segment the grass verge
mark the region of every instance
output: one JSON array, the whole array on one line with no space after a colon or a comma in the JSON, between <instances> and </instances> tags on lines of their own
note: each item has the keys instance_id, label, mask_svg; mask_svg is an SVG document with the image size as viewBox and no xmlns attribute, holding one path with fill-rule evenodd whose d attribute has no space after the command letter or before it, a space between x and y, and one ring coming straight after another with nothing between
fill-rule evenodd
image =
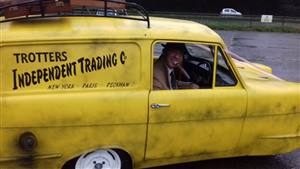
<instances>
[{"instance_id":1,"label":"grass verge","mask_svg":"<svg viewBox=\"0 0 300 169\"><path fill-rule=\"evenodd\" d=\"M151 16L171 18L189 20L201 23L206 25L213 29L224 30L230 30L247 31L270 32L279 32L296 33L300 33L300 22L299 18L298 18L291 20L289 19L283 20L279 17L274 18L272 23L261 23L260 21L260 17L258 16L254 16L232 17L222 17L215 15L217 16L209 16L193 14L186 14L164 13L152 13Z\"/></svg>"},{"instance_id":2,"label":"grass verge","mask_svg":"<svg viewBox=\"0 0 300 169\"><path fill-rule=\"evenodd\" d=\"M282 26L262 25L255 25L247 26L235 24L219 23L206 23L206 25L213 29L224 30L231 30L246 31L250 31L267 32L278 32L295 33L300 33L300 28L291 27L287 26L283 27Z\"/></svg>"}]
</instances>

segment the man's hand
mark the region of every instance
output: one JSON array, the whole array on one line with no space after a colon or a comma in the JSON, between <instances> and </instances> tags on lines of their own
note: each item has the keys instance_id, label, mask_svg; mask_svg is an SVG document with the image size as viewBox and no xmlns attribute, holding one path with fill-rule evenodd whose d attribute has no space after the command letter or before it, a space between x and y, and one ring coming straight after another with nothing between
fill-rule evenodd
<instances>
[{"instance_id":1,"label":"man's hand","mask_svg":"<svg viewBox=\"0 0 300 169\"><path fill-rule=\"evenodd\" d=\"M200 88L199 85L195 84L196 83L191 83L190 85L190 89L199 89Z\"/></svg>"},{"instance_id":2,"label":"man's hand","mask_svg":"<svg viewBox=\"0 0 300 169\"><path fill-rule=\"evenodd\" d=\"M199 89L200 88L199 85L196 84L192 82L189 82L177 81L179 89Z\"/></svg>"}]
</instances>

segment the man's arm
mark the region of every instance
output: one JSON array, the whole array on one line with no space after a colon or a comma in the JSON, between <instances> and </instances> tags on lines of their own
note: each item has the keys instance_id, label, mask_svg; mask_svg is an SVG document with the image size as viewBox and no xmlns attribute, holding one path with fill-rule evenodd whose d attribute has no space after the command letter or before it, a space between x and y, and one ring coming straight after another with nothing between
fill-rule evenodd
<instances>
[{"instance_id":1,"label":"man's arm","mask_svg":"<svg viewBox=\"0 0 300 169\"><path fill-rule=\"evenodd\" d=\"M199 89L200 88L199 85L195 84L196 83L191 82L177 81L178 87L180 89Z\"/></svg>"},{"instance_id":2,"label":"man's arm","mask_svg":"<svg viewBox=\"0 0 300 169\"><path fill-rule=\"evenodd\" d=\"M156 90L164 90L163 84L162 84L160 80L154 77L153 80L153 89Z\"/></svg>"}]
</instances>

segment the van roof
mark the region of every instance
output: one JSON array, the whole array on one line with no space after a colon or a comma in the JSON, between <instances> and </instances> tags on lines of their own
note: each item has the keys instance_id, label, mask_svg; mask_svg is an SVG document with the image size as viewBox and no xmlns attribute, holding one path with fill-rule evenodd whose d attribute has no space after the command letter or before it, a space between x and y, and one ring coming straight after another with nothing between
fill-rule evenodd
<instances>
[{"instance_id":1,"label":"van roof","mask_svg":"<svg viewBox=\"0 0 300 169\"><path fill-rule=\"evenodd\" d=\"M195 22L183 20L162 18L150 17L151 27L147 28L147 23L133 20L129 20L120 18L96 17L53 17L51 18L45 18L21 20L0 23L1 29L1 43L28 41L35 41L64 40L113 39L146 39L169 40L183 40L194 41L217 42L225 46L223 41L218 34L206 26Z\"/></svg>"}]
</instances>

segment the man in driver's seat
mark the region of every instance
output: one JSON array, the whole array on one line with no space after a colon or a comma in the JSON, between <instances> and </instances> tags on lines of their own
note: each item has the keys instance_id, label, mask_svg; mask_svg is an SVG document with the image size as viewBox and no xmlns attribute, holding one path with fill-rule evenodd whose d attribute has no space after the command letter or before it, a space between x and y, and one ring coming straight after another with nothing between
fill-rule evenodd
<instances>
[{"instance_id":1,"label":"man in driver's seat","mask_svg":"<svg viewBox=\"0 0 300 169\"><path fill-rule=\"evenodd\" d=\"M191 82L186 82L176 79L177 76L178 78L178 72L187 79L191 79L187 73L183 68L182 65L184 57L184 55L187 51L187 50L184 44L180 43L167 43L164 47L163 51L159 59L154 63L154 67L153 84L154 90L162 90L183 89L196 89L200 87L196 84Z\"/></svg>"}]
</instances>

